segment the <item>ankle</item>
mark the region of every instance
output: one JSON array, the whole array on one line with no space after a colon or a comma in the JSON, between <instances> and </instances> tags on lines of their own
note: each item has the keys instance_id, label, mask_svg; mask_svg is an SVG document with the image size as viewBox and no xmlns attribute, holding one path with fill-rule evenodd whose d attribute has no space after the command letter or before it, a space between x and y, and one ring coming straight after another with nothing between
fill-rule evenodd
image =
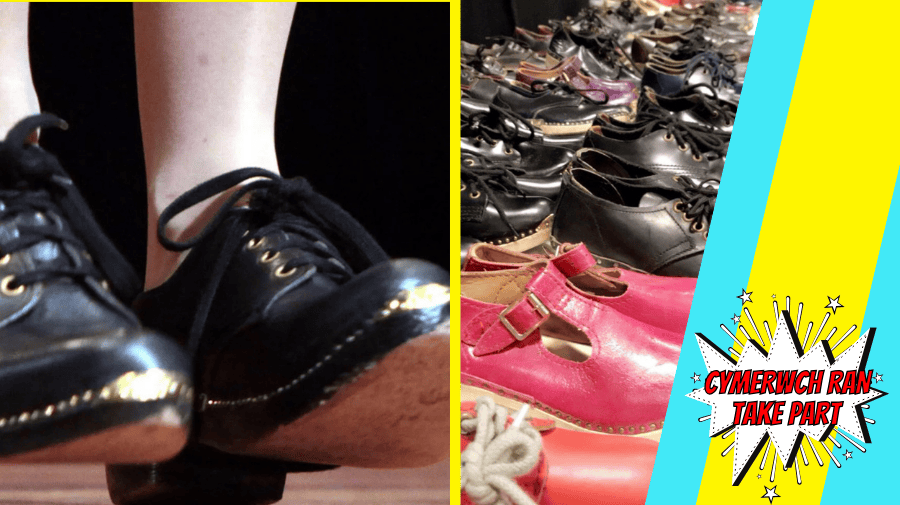
<instances>
[{"instance_id":1,"label":"ankle","mask_svg":"<svg viewBox=\"0 0 900 505\"><path fill-rule=\"evenodd\" d=\"M160 242L157 233L159 217L165 208L173 202L180 194L168 194L163 198L159 198L151 191L149 198L151 204L148 210L148 242L145 281L145 291L159 286L171 277L189 251L176 252L167 250ZM197 204L183 211L169 221L165 231L169 239L180 242L197 235L207 226L220 211L225 202L242 186L257 179L254 178ZM250 195L246 195L235 204L237 206L246 205Z\"/></svg>"}]
</instances>

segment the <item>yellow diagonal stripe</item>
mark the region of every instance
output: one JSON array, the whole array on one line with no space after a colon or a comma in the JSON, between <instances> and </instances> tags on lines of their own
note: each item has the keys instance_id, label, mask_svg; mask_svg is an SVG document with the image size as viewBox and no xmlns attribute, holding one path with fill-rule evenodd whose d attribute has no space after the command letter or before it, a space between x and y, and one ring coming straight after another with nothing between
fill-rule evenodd
<instances>
[{"instance_id":1,"label":"yellow diagonal stripe","mask_svg":"<svg viewBox=\"0 0 900 505\"><path fill-rule=\"evenodd\" d=\"M814 6L747 290L753 292L752 312L773 320L773 293L783 308L785 295L791 297L793 313L799 301L804 303L803 320L798 331L802 341L807 322L814 321L813 337L826 312L827 296L838 297L845 307L837 310L823 330L823 338L833 326L838 329L834 342L853 324L861 325L900 160L897 120L900 107L893 84L897 73L894 24L900 10L895 2L869 2L859 9L846 2L818 0ZM763 471L759 469L761 454L739 487L731 487L732 455L721 455L733 438L726 440L717 437L711 441L697 503L747 503L758 504L769 483L772 453ZM825 465L820 467L806 445L810 465L805 467L799 457L802 485L796 483L794 469L776 470L775 483L783 503L819 503L830 461L821 445L816 445ZM860 335L858 330L834 351L838 354ZM753 69L765 72L764 64Z\"/></svg>"}]
</instances>

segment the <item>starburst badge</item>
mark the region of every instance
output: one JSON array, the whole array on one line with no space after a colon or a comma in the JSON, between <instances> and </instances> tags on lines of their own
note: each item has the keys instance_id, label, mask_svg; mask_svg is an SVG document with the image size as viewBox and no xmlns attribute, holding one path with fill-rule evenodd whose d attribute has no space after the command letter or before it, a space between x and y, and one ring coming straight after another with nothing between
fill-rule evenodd
<instances>
[{"instance_id":1,"label":"starburst badge","mask_svg":"<svg viewBox=\"0 0 900 505\"><path fill-rule=\"evenodd\" d=\"M875 335L874 327L855 339L846 340L858 329L855 324L839 337L836 328L820 339L821 333L834 309L826 311L815 337L811 339L813 322L809 322L801 341L789 310L779 310L778 301L773 301L776 318L774 332L767 321L762 321L763 333L748 309L743 310L753 334L743 325L738 327L742 340L724 324L719 325L735 344L725 352L701 333L695 333L708 372L700 387L685 395L711 406L711 414L700 418L701 422L710 421L709 436L735 437L723 454L733 453L732 485L739 485L755 459L764 449L763 464L767 461L770 450L774 451L770 481L774 481L776 462L781 460L783 469L794 467L797 483L801 484L800 465L794 463L800 455L805 465L810 464L804 446L809 448L821 466L821 450L840 468L841 463L824 442L829 440L838 448L842 448L837 435L861 452L867 451L862 444L871 442L867 426L876 422L864 416L863 411L869 408L868 403L887 394L873 387L874 371L864 369ZM803 303L799 303L796 315L798 326L802 316ZM841 347L845 340L850 344L835 357L833 350ZM775 497L774 488L765 488L770 501ZM851 457L847 448L845 461ZM787 296L787 308L792 307Z\"/></svg>"}]
</instances>

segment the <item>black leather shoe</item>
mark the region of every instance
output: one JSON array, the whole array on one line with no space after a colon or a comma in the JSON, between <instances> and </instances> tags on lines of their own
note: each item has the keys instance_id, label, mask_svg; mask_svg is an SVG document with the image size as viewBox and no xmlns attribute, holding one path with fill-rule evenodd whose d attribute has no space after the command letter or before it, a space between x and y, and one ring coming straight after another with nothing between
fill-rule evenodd
<instances>
[{"instance_id":1,"label":"black leather shoe","mask_svg":"<svg viewBox=\"0 0 900 505\"><path fill-rule=\"evenodd\" d=\"M612 37L593 34L588 37L584 37L560 25L556 30L549 45L548 54L561 61L571 56L578 56L582 63L582 71L590 76L603 79L624 80L639 84L641 77L636 68L619 53L616 43Z\"/></svg>"},{"instance_id":2,"label":"black leather shoe","mask_svg":"<svg viewBox=\"0 0 900 505\"><path fill-rule=\"evenodd\" d=\"M176 342L141 327L135 315L116 298L134 296L139 288L138 277L102 232L72 182L55 157L35 145L26 144L26 138L39 128L65 127L65 123L50 114L26 118L14 127L0 145L0 356L0 462L146 462L167 459L178 453L188 437L192 397L190 361Z\"/></svg>"},{"instance_id":3,"label":"black leather shoe","mask_svg":"<svg viewBox=\"0 0 900 505\"><path fill-rule=\"evenodd\" d=\"M651 61L645 69L641 83L642 87L649 87L658 93L664 95L671 95L679 93L686 87L697 84L707 84L714 88L719 98L737 105L740 98L742 86L737 80L737 72L733 63L724 59L719 54L706 52L697 55L683 65L678 67L665 66Z\"/></svg>"},{"instance_id":4,"label":"black leather shoe","mask_svg":"<svg viewBox=\"0 0 900 505\"><path fill-rule=\"evenodd\" d=\"M362 226L334 203L315 192L304 179L287 180L263 169L243 169L209 180L178 198L160 216L158 236L165 248L191 251L169 281L139 296L134 305L144 323L177 337L195 356L199 398L191 449L169 466L162 465L154 473L172 480L167 492L151 470L112 466L107 472L115 503L147 503L180 486L190 493L192 466L229 481L236 492L253 491L255 471L268 486L296 467L283 462L379 467L420 466L441 460L448 454L449 398L449 274L441 268L419 260L391 260ZM206 228L196 237L182 243L165 238L165 224L177 214L206 199L253 178L233 194ZM248 466L244 479L232 479L236 465L225 454L268 461L263 466ZM247 192L251 196L249 206L233 207Z\"/></svg>"},{"instance_id":5,"label":"black leather shoe","mask_svg":"<svg viewBox=\"0 0 900 505\"><path fill-rule=\"evenodd\" d=\"M461 189L461 231L463 246L474 241L507 246L520 252L534 248L549 239L552 220L552 200L545 197L528 195L518 184L518 179L524 176L524 171L512 167L493 163L488 160L469 155L462 158Z\"/></svg>"},{"instance_id":6,"label":"black leather shoe","mask_svg":"<svg viewBox=\"0 0 900 505\"><path fill-rule=\"evenodd\" d=\"M535 82L529 91L521 87L486 79L480 79L466 91L472 98L493 103L498 106L508 109L523 117L547 136L583 135L590 127L596 117L604 111L602 105L580 94L570 87L557 83Z\"/></svg>"},{"instance_id":7,"label":"black leather shoe","mask_svg":"<svg viewBox=\"0 0 900 505\"><path fill-rule=\"evenodd\" d=\"M704 84L698 84L686 88L674 95L668 96L658 94L650 88L645 89L642 106L655 106L670 113L683 122L703 124L719 132L731 134L733 129L737 108L733 103L719 100L713 88Z\"/></svg>"},{"instance_id":8,"label":"black leather shoe","mask_svg":"<svg viewBox=\"0 0 900 505\"><path fill-rule=\"evenodd\" d=\"M553 242L584 242L587 248L604 264L624 267L634 270L663 276L697 277L705 245L717 191L712 184L697 185L688 178L669 175L654 175L638 178L621 177L629 171L599 152L593 152L590 169L572 165L564 174L563 191L558 202L553 230Z\"/></svg>"},{"instance_id":9,"label":"black leather shoe","mask_svg":"<svg viewBox=\"0 0 900 505\"><path fill-rule=\"evenodd\" d=\"M557 198L561 184L561 173L574 157L574 152L569 149L542 143L536 140L536 130L522 118L509 111L490 105L488 111L468 114L464 113L462 118L461 147L464 165L478 162L478 158L484 158L492 162L522 170L522 175L516 177L517 184L527 195L542 196L553 199ZM528 129L523 134L522 128Z\"/></svg>"},{"instance_id":10,"label":"black leather shoe","mask_svg":"<svg viewBox=\"0 0 900 505\"><path fill-rule=\"evenodd\" d=\"M720 179L724 166L730 135L700 124L687 122L665 111L643 108L638 114L634 123L624 123L614 120L607 121L603 125L592 127L585 140L585 147L591 147L605 151L613 157L626 163L639 166L654 172L689 176L700 181L711 178Z\"/></svg>"}]
</instances>

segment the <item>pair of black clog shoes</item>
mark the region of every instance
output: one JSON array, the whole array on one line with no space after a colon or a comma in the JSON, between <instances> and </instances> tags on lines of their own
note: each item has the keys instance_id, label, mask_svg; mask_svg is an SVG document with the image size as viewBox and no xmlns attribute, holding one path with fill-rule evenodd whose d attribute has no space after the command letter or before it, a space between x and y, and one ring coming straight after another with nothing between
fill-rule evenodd
<instances>
[{"instance_id":1,"label":"pair of black clog shoes","mask_svg":"<svg viewBox=\"0 0 900 505\"><path fill-rule=\"evenodd\" d=\"M102 232L56 157L26 141L35 129L66 125L50 114L23 119L0 143L0 462L98 461L107 463L110 492L115 503L271 503L280 499L286 472L329 468L338 465L377 467L419 466L440 460L448 454L449 384L449 274L439 267L417 260L390 260L372 237L340 207L313 191L305 179L287 180L262 169L243 169L209 180L178 198L161 216L158 237L169 250L191 250L170 280L142 295L135 273ZM179 212L247 180L199 235L180 244L165 237L165 224ZM249 206L234 205L249 192Z\"/></svg>"}]
</instances>

